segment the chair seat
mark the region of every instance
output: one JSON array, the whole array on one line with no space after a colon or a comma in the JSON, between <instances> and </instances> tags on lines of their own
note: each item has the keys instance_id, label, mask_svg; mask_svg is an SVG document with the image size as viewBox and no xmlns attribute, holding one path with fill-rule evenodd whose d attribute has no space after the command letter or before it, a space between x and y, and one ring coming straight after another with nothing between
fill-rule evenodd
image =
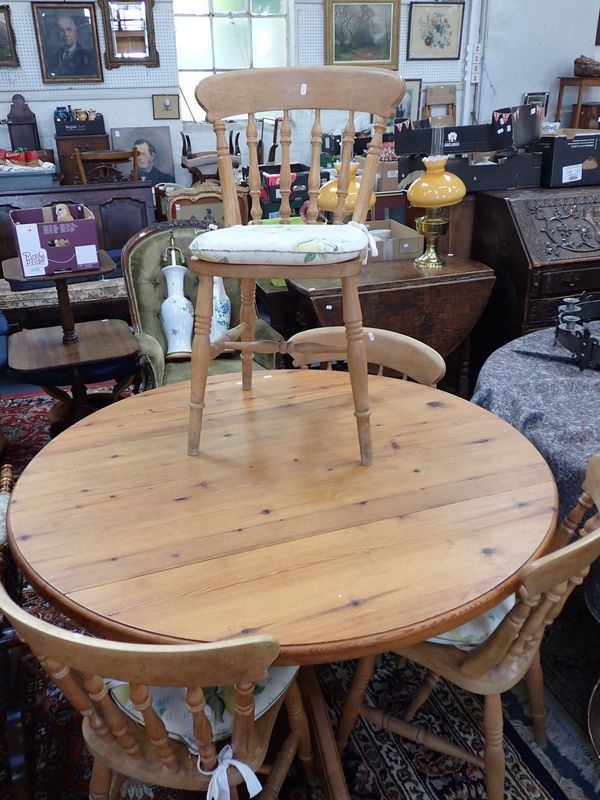
<instances>
[{"instance_id":1,"label":"chair seat","mask_svg":"<svg viewBox=\"0 0 600 800\"><path fill-rule=\"evenodd\" d=\"M355 260L360 256L364 257L373 242L365 226L352 223L345 225L282 224L278 225L237 225L227 228L208 231L197 236L191 244L190 249L196 258L221 265L230 263L254 265L274 265L278 269L283 265L293 265L305 267L309 265L328 265Z\"/></svg>"},{"instance_id":2,"label":"chair seat","mask_svg":"<svg viewBox=\"0 0 600 800\"><path fill-rule=\"evenodd\" d=\"M185 702L185 690L181 688L163 687L149 687L153 700L154 709L164 724L170 737L185 744L191 753L197 754L197 747L192 728L192 716ZM207 713L213 732L214 741L222 741L231 735L235 702L235 695L233 687L219 686L205 692L207 707ZM270 667L266 681L257 682L254 690L255 708L255 719L262 717L284 694L296 675L298 667ZM107 680L111 695L119 707L135 722L142 724L143 720L141 713L134 709L130 697L129 684Z\"/></svg>"},{"instance_id":3,"label":"chair seat","mask_svg":"<svg viewBox=\"0 0 600 800\"><path fill-rule=\"evenodd\" d=\"M434 643L454 646L461 650L469 650L483 643L496 629L510 610L514 607L516 599L514 593L496 606L475 619L449 631L427 640Z\"/></svg>"}]
</instances>

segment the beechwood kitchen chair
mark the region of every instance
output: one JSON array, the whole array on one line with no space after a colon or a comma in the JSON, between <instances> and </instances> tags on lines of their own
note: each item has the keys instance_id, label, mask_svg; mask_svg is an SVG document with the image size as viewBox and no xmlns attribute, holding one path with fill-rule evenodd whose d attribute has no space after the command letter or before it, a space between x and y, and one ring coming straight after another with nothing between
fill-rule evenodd
<instances>
[{"instance_id":1,"label":"beechwood kitchen chair","mask_svg":"<svg viewBox=\"0 0 600 800\"><path fill-rule=\"evenodd\" d=\"M590 565L600 554L600 453L590 459L581 494L576 505L557 529L551 553L525 566L520 573L520 585L513 603L508 603L509 610L499 615L496 608L473 621L431 640L392 651L425 667L429 672L401 719L362 702L375 664L375 655L359 660L352 684L345 701L336 736L340 751L345 747L356 718L361 716L386 730L440 752L461 758L485 770L487 800L504 800L504 772L502 692L509 690L524 678L528 687L531 717L536 741L543 746L546 742L543 677L539 649L545 628L556 619L572 591L588 574ZM429 697L441 677L464 689L484 696L484 753L483 758L415 725L411 721L418 710ZM592 508L595 513L582 525L583 518Z\"/></svg>"},{"instance_id":2,"label":"beechwood kitchen chair","mask_svg":"<svg viewBox=\"0 0 600 800\"><path fill-rule=\"evenodd\" d=\"M81 715L83 737L94 760L89 787L89 800L116 800L126 777L149 784L207 794L214 800L237 800L237 786L245 783L253 797L262 785L261 800L276 800L293 759L297 754L311 783L316 779L308 721L297 684L295 667L270 668L280 649L274 637L257 635L205 644L159 645L128 644L84 636L47 623L31 615L14 603L0 584L0 607L22 641L27 643L52 680ZM284 704L289 728L275 749L273 762L265 763L276 718ZM210 703L216 689L224 698L225 711ZM255 692L258 682L264 682L262 690ZM266 775L260 782L254 773Z\"/></svg>"},{"instance_id":3,"label":"beechwood kitchen chair","mask_svg":"<svg viewBox=\"0 0 600 800\"><path fill-rule=\"evenodd\" d=\"M320 187L320 155L323 126L322 113L327 110L343 110L342 152L338 180L338 203L329 232L343 224L356 129L355 112L364 112L374 115L373 131L356 204L352 213L352 222L365 223L376 176L385 125L404 93L405 81L395 73L382 69L328 66L309 68L271 68L239 71L208 76L197 86L196 96L216 134L219 176L223 197L226 228L240 225L240 212L226 131L226 119L236 115L247 115L246 131L250 217L254 224L260 224L262 216L260 203L261 181L258 159L258 114L278 112L281 117L279 148L281 167L278 190L281 198L280 223L287 223L291 215L292 173L290 156L293 130L306 129L304 134L310 141L310 161L307 221L313 236L323 235L325 226L317 225L317 197ZM255 341L255 281L260 278L321 278L334 276L341 278L348 361L362 463L368 465L372 463L367 371L357 279L362 267L362 254L337 263L323 263L322 251L317 253L302 251L304 258L300 264L277 259L286 246L280 242L278 254L270 251L260 263L249 263L244 253L229 254L207 260L201 255L191 262L191 269L200 276L193 348L188 453L198 455L209 361L224 349L238 349L242 355L242 389L248 391L252 388L252 352L286 352L285 343ZM241 278L241 307L240 324L211 345L209 335L212 313L213 276ZM225 240L229 246L240 229L236 227Z\"/></svg>"}]
</instances>

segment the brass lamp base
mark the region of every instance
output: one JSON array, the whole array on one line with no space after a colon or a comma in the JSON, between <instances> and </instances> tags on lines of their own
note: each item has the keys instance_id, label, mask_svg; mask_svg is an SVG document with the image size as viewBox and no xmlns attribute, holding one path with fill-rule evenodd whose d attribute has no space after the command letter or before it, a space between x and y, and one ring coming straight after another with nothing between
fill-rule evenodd
<instances>
[{"instance_id":1,"label":"brass lamp base","mask_svg":"<svg viewBox=\"0 0 600 800\"><path fill-rule=\"evenodd\" d=\"M416 219L416 228L419 233L425 237L426 247L425 252L419 257L414 260L415 266L422 268L438 268L445 264L445 260L440 257L436 250L436 243L439 236L446 233L449 225L449 220L440 214L438 209L429 209L427 214Z\"/></svg>"}]
</instances>

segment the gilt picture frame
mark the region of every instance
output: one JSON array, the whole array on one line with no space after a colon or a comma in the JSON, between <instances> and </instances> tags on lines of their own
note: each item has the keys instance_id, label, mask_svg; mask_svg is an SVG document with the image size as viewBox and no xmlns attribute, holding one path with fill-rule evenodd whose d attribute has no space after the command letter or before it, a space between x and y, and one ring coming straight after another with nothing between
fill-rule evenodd
<instances>
[{"instance_id":1,"label":"gilt picture frame","mask_svg":"<svg viewBox=\"0 0 600 800\"><path fill-rule=\"evenodd\" d=\"M326 0L325 8L326 64L333 65L358 65L398 69L399 19L399 3L395 0L371 0L367 2L360 0Z\"/></svg>"},{"instance_id":2,"label":"gilt picture frame","mask_svg":"<svg viewBox=\"0 0 600 800\"><path fill-rule=\"evenodd\" d=\"M461 44L465 3L461 2L452 3L448 2L438 3L410 2L406 60L459 60L461 56Z\"/></svg>"},{"instance_id":3,"label":"gilt picture frame","mask_svg":"<svg viewBox=\"0 0 600 800\"><path fill-rule=\"evenodd\" d=\"M31 2L42 78L43 83L90 83L103 81L96 17L96 4L92 2Z\"/></svg>"},{"instance_id":4,"label":"gilt picture frame","mask_svg":"<svg viewBox=\"0 0 600 800\"><path fill-rule=\"evenodd\" d=\"M0 5L0 67L19 67L19 60L17 54L15 37L11 22L10 9L9 5Z\"/></svg>"}]
</instances>

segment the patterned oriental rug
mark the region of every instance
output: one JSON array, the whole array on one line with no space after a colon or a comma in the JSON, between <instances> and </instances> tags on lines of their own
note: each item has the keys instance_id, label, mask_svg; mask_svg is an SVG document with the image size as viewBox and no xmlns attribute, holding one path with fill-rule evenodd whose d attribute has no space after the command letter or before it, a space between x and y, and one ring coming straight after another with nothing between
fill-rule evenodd
<instances>
[{"instance_id":1,"label":"patterned oriental rug","mask_svg":"<svg viewBox=\"0 0 600 800\"><path fill-rule=\"evenodd\" d=\"M600 630L587 610L581 594L572 597L557 623L548 631L543 647L543 661L546 677L549 744L543 751L535 744L528 718L526 696L522 685L504 695L506 772L505 800L591 800L600 796L600 764L588 741L586 720L587 702L592 688L600 675ZM485 797L483 775L477 768L398 738L360 720L342 759L352 800L471 800ZM91 765L81 738L79 720L58 690L52 686L34 658L29 655L23 658L21 699L27 755L34 800L85 800ZM481 746L482 699L442 682L414 720L419 724L478 752ZM41 394L0 399L0 424L9 441L3 459L14 464L17 475L50 438L46 413L51 401ZM399 715L422 678L421 669L390 654L381 657L366 700ZM318 675L335 727L353 668L351 661L318 667ZM121 796L141 800L185 800L195 795L127 782ZM321 800L320 793L308 791L299 769L291 774L281 795L282 800ZM30 610L50 622L70 628L72 624L30 589L25 593ZM0 799L9 798L7 750L0 731Z\"/></svg>"}]
</instances>

